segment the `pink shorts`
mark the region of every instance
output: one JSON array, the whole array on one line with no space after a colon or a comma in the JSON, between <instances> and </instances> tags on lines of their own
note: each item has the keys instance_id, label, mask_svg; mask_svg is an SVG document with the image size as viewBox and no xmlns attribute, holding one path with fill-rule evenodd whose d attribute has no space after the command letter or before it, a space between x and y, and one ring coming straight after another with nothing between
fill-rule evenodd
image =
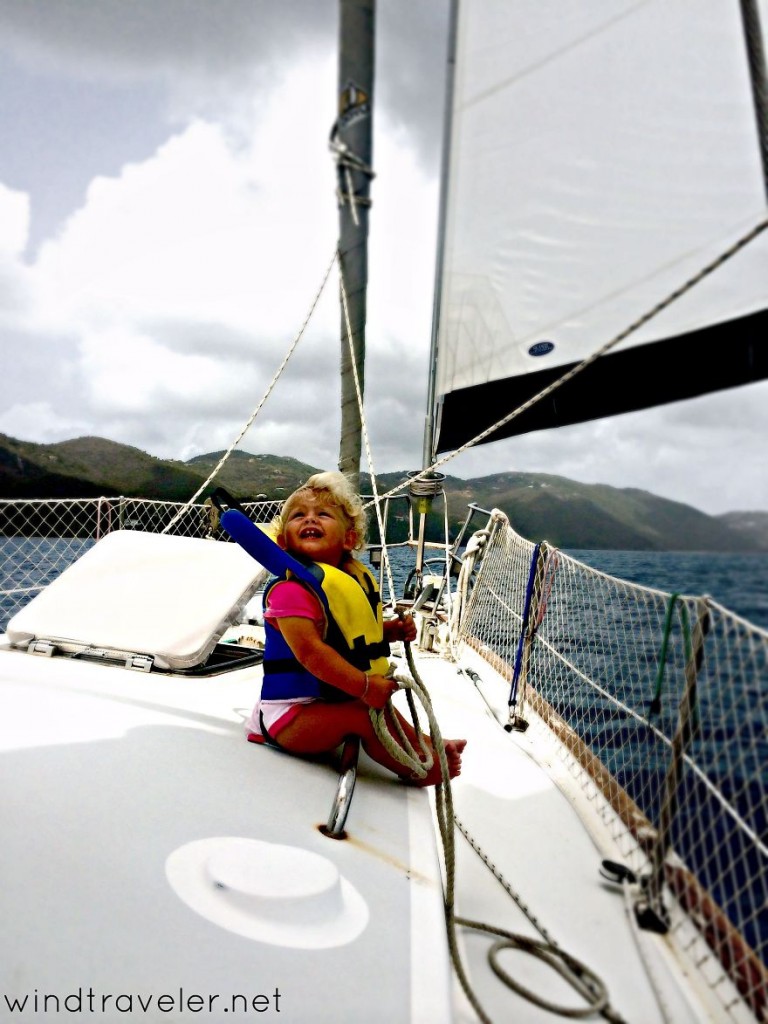
<instances>
[{"instance_id":1,"label":"pink shorts","mask_svg":"<svg viewBox=\"0 0 768 1024\"><path fill-rule=\"evenodd\" d=\"M314 702L314 698L306 698L301 700L285 701L258 701L245 725L248 742L261 743L267 742L262 731L262 721L271 738L275 739L294 719L303 705Z\"/></svg>"}]
</instances>

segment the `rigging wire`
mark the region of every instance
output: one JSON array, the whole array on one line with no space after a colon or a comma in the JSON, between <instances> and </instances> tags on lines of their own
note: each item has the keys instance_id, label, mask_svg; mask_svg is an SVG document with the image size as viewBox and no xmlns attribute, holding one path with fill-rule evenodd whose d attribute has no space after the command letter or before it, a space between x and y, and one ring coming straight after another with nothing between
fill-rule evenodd
<instances>
[{"instance_id":1,"label":"rigging wire","mask_svg":"<svg viewBox=\"0 0 768 1024\"><path fill-rule=\"evenodd\" d=\"M344 278L341 256L337 250L336 259L338 263L342 304L348 340L350 360L361 425L361 431L364 443L374 497L373 501L377 517L382 547L382 563L386 568L388 576L388 584L391 598L394 603L395 588L389 560L387 556L386 547L385 529L374 469L372 452L364 408L364 404L349 314L348 301Z\"/></svg>"},{"instance_id":2,"label":"rigging wire","mask_svg":"<svg viewBox=\"0 0 768 1024\"><path fill-rule=\"evenodd\" d=\"M185 510L192 506L204 491L216 477L254 422L278 381L298 344L303 336L325 288L331 272L338 259L338 247L336 246L331 260L328 265L318 289L297 334L294 338L260 401L234 440L205 481L187 502L178 512L162 532L167 533L178 521Z\"/></svg>"},{"instance_id":3,"label":"rigging wire","mask_svg":"<svg viewBox=\"0 0 768 1024\"><path fill-rule=\"evenodd\" d=\"M721 254L648 311L558 379L458 448L436 460L428 467L412 474L403 482L382 495L378 495L368 434L363 411L363 400L359 382L359 374L352 346L347 299L337 244L314 299L298 331L260 401L232 443L204 482L186 504L182 506L162 532L167 533L181 518L185 510L192 506L221 470L254 422L283 372L306 329L324 290L334 264L339 264L342 300L350 348L354 380L374 497L364 508L375 505L383 544L384 532L380 509L381 502L394 496L409 487L417 486L437 469L471 448L483 442L496 431L562 386L643 326L726 262L768 228L768 218L764 218ZM393 594L394 588L390 576L390 587Z\"/></svg>"},{"instance_id":4,"label":"rigging wire","mask_svg":"<svg viewBox=\"0 0 768 1024\"><path fill-rule=\"evenodd\" d=\"M768 85L766 81L766 63L759 9L756 0L740 0L752 91L759 145L762 164L764 189L768 198Z\"/></svg>"}]
</instances>

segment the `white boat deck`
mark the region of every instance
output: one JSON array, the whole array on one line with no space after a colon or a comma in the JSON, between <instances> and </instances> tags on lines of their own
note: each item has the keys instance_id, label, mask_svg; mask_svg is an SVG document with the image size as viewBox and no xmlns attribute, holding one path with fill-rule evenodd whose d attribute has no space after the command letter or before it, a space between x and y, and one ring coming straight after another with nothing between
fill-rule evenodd
<instances>
[{"instance_id":1,"label":"white boat deck","mask_svg":"<svg viewBox=\"0 0 768 1024\"><path fill-rule=\"evenodd\" d=\"M723 1020L721 1011L685 976L666 938L646 932L641 933L642 950L654 976L655 990L640 954L621 889L602 878L599 869L603 859L620 860L594 807L569 774L553 748L537 729L507 733L498 722L506 722L508 685L499 680L485 663L468 651L466 663L482 674L484 696L456 666L437 658L421 658L419 665L444 737L467 737L462 774L452 785L455 814L480 849L557 944L591 970L607 988L612 1009L625 1021L646 1024ZM456 914L535 939L543 938L465 838L456 831ZM509 990L488 968L487 955L495 937L460 928L460 944L479 1001L492 1021L542 1022L557 1019L551 1012ZM556 1005L573 1008L585 1005L582 999L552 968L520 950L504 950L498 958L502 967L525 987ZM456 996L454 1021L464 1024L477 1019L462 994Z\"/></svg>"},{"instance_id":2,"label":"white boat deck","mask_svg":"<svg viewBox=\"0 0 768 1024\"><path fill-rule=\"evenodd\" d=\"M317 828L327 821L339 775L328 765L305 762L245 741L241 720L257 693L259 668L203 679L144 674L87 662L0 651L0 787L4 841L0 847L2 939L0 954L0 1020L16 1019L6 1000L27 1000L19 1020L52 1020L81 1003L86 1019L125 1020L130 1001L138 1019L227 1021L234 1018L303 1022L448 1020L450 986L442 924L442 906L428 795L369 772L357 782L348 841L329 840ZM169 856L197 841L234 836L315 853L335 865L345 881L344 906L330 906L328 921L290 924L300 909L276 904L264 920L238 905L228 914L225 901L234 894L213 886L200 865L202 900L225 900L224 921L253 933L248 938L193 911L169 882L166 866ZM144 1015L139 998L156 1002ZM197 884L181 877L180 887Z\"/></svg>"},{"instance_id":3,"label":"white boat deck","mask_svg":"<svg viewBox=\"0 0 768 1024\"><path fill-rule=\"evenodd\" d=\"M53 1020L55 1001L91 1008L90 1019L125 1020L129 998L135 1014L148 1020L272 1019L307 1024L353 1020L467 1024L478 1019L450 976L429 791L404 787L363 757L344 842L321 835L336 790L337 773L327 764L306 762L245 741L241 725L258 689L258 667L201 679L138 673L83 661L0 651L0 784L4 838L1 850L3 941L0 959L0 1000L28 1000L19 1020ZM457 816L559 944L600 976L621 1019L639 1024L717 1020L673 979L681 975L663 937L643 935L663 991L666 1018L642 964L620 893L598 875L602 851L579 815L591 815L540 766L550 756L532 732L506 734L457 666L426 656L421 668L445 737L468 737L463 774L452 786ZM343 909L334 907L329 920L292 923L293 909L275 912L262 928L252 906L205 876L206 859L228 836L317 854L337 867L344 882ZM462 837L457 834L457 913L536 938L537 932ZM492 1021L551 1022L553 1014L503 987L487 966L488 937L463 931L460 945L480 1001ZM579 997L551 969L524 953L502 952L501 964L527 987L564 1006L579 1006ZM165 995L174 1012L143 1012L141 1002Z\"/></svg>"}]
</instances>

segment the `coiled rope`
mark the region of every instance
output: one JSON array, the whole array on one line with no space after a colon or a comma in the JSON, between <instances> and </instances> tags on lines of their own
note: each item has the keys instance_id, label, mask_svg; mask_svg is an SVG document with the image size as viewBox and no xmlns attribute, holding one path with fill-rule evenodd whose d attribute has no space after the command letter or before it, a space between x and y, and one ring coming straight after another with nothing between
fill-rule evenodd
<instances>
[{"instance_id":1,"label":"coiled rope","mask_svg":"<svg viewBox=\"0 0 768 1024\"><path fill-rule=\"evenodd\" d=\"M410 674L396 671L394 677L406 692L415 730L422 736L413 695L418 697L428 720L432 750L439 760L442 781L435 789L435 807L443 853L446 878L444 905L447 934L451 960L465 995L483 1024L492 1024L473 989L466 972L458 945L457 926L484 932L497 938L488 954L490 966L503 983L531 1002L564 1017L579 1019L598 1013L613 1024L625 1024L622 1018L610 1005L606 986L588 967L557 945L471 838L468 832L455 817L451 784L444 743L428 692L416 668L410 644L404 644ZM455 914L455 826L459 829L543 937L538 939L513 933L486 923L467 919ZM498 963L499 954L506 949L517 949L537 957L557 971L586 1000L587 1006L574 1008L560 1006L545 999L519 983ZM435 761L422 740L422 760L405 736L389 703L383 710L370 709L369 713L377 736L393 757L410 768L415 777L424 778ZM397 742L389 728L389 721L394 721L401 743Z\"/></svg>"},{"instance_id":2,"label":"coiled rope","mask_svg":"<svg viewBox=\"0 0 768 1024\"><path fill-rule=\"evenodd\" d=\"M393 758L410 769L413 778L424 779L434 764L434 750L444 758L444 746L428 693L419 679L402 672L395 672L393 677L405 691L414 728L418 737L422 757L415 749L406 735L390 701L380 710L369 707L369 714L376 736ZM413 694L417 695L427 715L432 743L432 750L426 743L423 737ZM447 763L442 776L444 780L447 776Z\"/></svg>"}]
</instances>

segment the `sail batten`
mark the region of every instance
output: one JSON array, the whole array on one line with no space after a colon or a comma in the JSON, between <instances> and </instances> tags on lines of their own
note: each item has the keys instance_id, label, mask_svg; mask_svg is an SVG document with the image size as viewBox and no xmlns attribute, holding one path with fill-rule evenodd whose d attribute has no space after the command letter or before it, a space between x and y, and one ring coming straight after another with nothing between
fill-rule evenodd
<instances>
[{"instance_id":1,"label":"sail batten","mask_svg":"<svg viewBox=\"0 0 768 1024\"><path fill-rule=\"evenodd\" d=\"M452 121L453 151L446 208L445 248L439 307L437 400L440 426L434 450L447 451L480 432L492 405L500 417L573 367L656 306L720 254L744 229L765 219L765 197L750 78L738 5L693 4L690 0L597 3L567 12L552 0L526 6L524 28L517 7L495 0L479 0L461 5ZM550 413L525 412L487 440L682 399L768 376L761 340L749 326L768 307L768 232L764 234L603 358L606 365L568 384L574 398L552 396ZM610 375L637 366L638 388L611 386ZM610 390L610 401L592 389Z\"/></svg>"}]
</instances>

